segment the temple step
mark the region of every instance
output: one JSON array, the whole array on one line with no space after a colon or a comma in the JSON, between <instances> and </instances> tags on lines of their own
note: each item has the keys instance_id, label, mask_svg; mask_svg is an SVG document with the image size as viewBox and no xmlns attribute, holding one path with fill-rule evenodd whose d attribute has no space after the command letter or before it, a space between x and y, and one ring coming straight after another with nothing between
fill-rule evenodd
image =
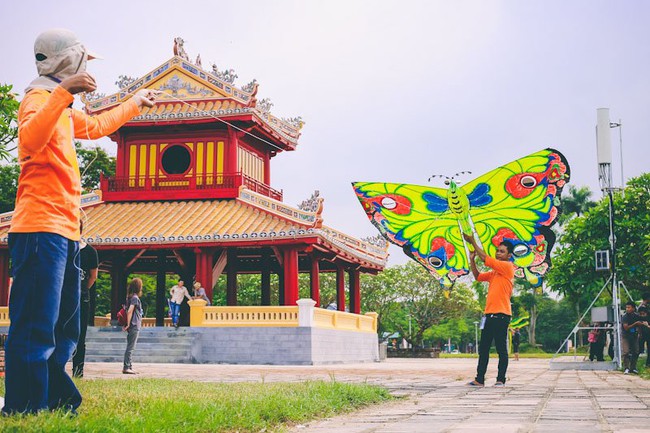
<instances>
[{"instance_id":1,"label":"temple step","mask_svg":"<svg viewBox=\"0 0 650 433\"><path fill-rule=\"evenodd\" d=\"M192 350L194 334L189 328L143 328L140 332L135 350L133 354L133 362L148 363L183 363L192 362ZM127 333L116 327L88 327L86 342L86 362L123 362Z\"/></svg>"}]
</instances>

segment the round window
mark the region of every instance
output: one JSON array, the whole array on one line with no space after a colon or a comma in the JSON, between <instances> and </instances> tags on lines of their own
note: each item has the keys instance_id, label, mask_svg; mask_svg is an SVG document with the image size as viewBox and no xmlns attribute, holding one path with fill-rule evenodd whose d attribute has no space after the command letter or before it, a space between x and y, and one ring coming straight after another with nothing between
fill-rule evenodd
<instances>
[{"instance_id":1,"label":"round window","mask_svg":"<svg viewBox=\"0 0 650 433\"><path fill-rule=\"evenodd\" d=\"M161 163L164 171L169 174L183 174L188 170L191 162L191 155L187 148L181 145L174 145L167 147L163 153Z\"/></svg>"}]
</instances>

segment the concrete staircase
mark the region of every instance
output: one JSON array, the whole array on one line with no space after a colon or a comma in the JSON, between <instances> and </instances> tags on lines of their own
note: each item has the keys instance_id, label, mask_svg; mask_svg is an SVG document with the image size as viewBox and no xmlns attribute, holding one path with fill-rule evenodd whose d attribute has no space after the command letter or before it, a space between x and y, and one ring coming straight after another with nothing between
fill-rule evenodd
<instances>
[{"instance_id":1,"label":"concrete staircase","mask_svg":"<svg viewBox=\"0 0 650 433\"><path fill-rule=\"evenodd\" d=\"M187 328L178 329L157 327L159 328L142 328L137 342L132 361L136 363L190 363L195 362L192 354L193 340L200 337ZM122 362L126 346L126 333L117 327L89 327L87 332L85 362Z\"/></svg>"}]
</instances>

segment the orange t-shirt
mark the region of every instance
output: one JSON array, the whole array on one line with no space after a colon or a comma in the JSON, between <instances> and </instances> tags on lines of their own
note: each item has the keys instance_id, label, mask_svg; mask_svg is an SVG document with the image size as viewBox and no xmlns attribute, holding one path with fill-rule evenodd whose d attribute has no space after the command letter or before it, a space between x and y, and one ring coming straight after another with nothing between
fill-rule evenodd
<instances>
[{"instance_id":1,"label":"orange t-shirt","mask_svg":"<svg viewBox=\"0 0 650 433\"><path fill-rule=\"evenodd\" d=\"M21 169L18 186L15 209L13 214L10 233L48 232L58 234L72 240L80 240L79 223L81 185L76 153L72 138L96 139L112 133L131 118L139 114L139 108L132 99L111 110L94 117L69 107L74 100L73 95L59 85L51 93L43 89L29 91L21 103L18 115L19 126L18 137L18 156Z\"/></svg>"},{"instance_id":2,"label":"orange t-shirt","mask_svg":"<svg viewBox=\"0 0 650 433\"><path fill-rule=\"evenodd\" d=\"M510 301L513 289L514 267L513 263L506 261L500 261L487 255L485 265L493 269L493 271L479 274L477 280L489 283L488 287L488 291L484 313L489 314L503 313L512 316Z\"/></svg>"}]
</instances>

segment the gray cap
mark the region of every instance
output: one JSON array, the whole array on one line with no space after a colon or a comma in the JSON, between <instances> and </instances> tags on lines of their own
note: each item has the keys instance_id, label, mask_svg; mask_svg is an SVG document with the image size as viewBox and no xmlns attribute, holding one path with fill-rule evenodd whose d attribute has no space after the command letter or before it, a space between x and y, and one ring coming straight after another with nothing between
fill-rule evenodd
<instances>
[{"instance_id":1,"label":"gray cap","mask_svg":"<svg viewBox=\"0 0 650 433\"><path fill-rule=\"evenodd\" d=\"M91 52L84 47L73 32L66 29L50 29L40 34L37 38L34 45L34 52L36 60L36 64L39 75L53 75L60 79L63 79L76 73L85 71L85 62L88 60L101 57Z\"/></svg>"}]
</instances>

